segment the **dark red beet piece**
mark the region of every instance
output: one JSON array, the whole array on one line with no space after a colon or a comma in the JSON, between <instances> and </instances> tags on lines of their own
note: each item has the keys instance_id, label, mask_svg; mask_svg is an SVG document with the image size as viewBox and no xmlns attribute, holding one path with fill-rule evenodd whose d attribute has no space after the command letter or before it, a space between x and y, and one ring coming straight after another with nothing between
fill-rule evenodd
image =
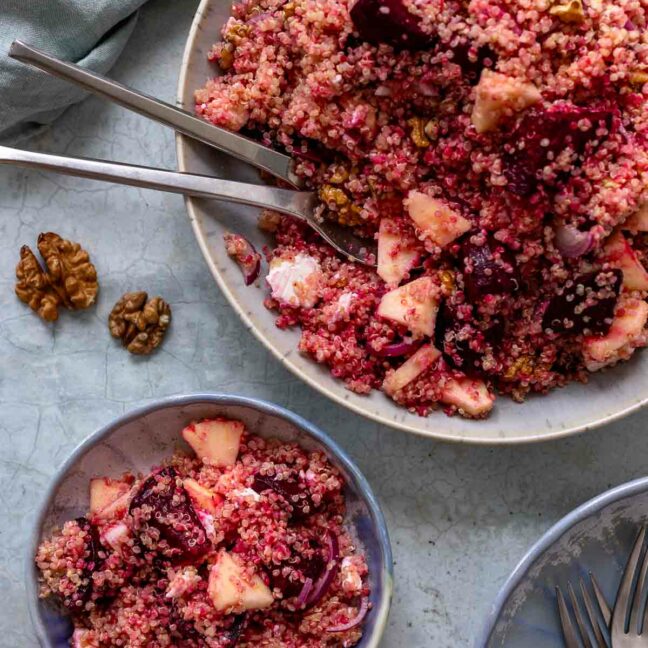
<instances>
[{"instance_id":1,"label":"dark red beet piece","mask_svg":"<svg viewBox=\"0 0 648 648\"><path fill-rule=\"evenodd\" d=\"M543 327L557 333L577 334L588 331L594 334L606 334L609 330L621 287L623 274L620 269L614 269L584 274L568 281L562 289L550 301L543 316Z\"/></svg>"},{"instance_id":2,"label":"dark red beet piece","mask_svg":"<svg viewBox=\"0 0 648 648\"><path fill-rule=\"evenodd\" d=\"M578 154L583 154L589 141L596 138L596 131L602 122L610 129L613 121L614 111L606 104L590 107L583 107L565 103L552 105L548 110L537 109L528 111L513 133L510 144L515 151L505 157L504 174L508 181L508 189L517 195L526 196L534 192L538 184L537 174L549 161L549 152L556 156L569 146ZM587 118L591 123L591 127L583 131L579 126L579 122Z\"/></svg>"},{"instance_id":3,"label":"dark red beet piece","mask_svg":"<svg viewBox=\"0 0 648 648\"><path fill-rule=\"evenodd\" d=\"M504 324L502 319L495 319L485 330L476 322L459 318L456 307L444 302L438 313L435 331L435 344L443 353L446 359L454 366L466 372L473 371L480 368L483 355L488 349L499 342L503 336L504 330ZM477 342L477 346L484 351L475 351L473 341Z\"/></svg>"},{"instance_id":4,"label":"dark red beet piece","mask_svg":"<svg viewBox=\"0 0 648 648\"><path fill-rule=\"evenodd\" d=\"M309 493L296 479L286 480L279 480L275 476L263 475L257 473L252 484L252 489L259 494L266 490L272 490L284 498L292 507L292 518L301 521L308 517L314 510L314 505Z\"/></svg>"},{"instance_id":5,"label":"dark red beet piece","mask_svg":"<svg viewBox=\"0 0 648 648\"><path fill-rule=\"evenodd\" d=\"M406 49L422 49L431 47L433 39L420 28L420 18L413 14L407 9L402 0L357 0L351 9L350 14L353 24L361 39L375 45L383 43Z\"/></svg>"},{"instance_id":6,"label":"dark red beet piece","mask_svg":"<svg viewBox=\"0 0 648 648\"><path fill-rule=\"evenodd\" d=\"M78 517L75 521L84 535L84 541L86 549L85 565L83 570L82 579L77 588L72 595L63 597L63 602L64 606L76 612L81 612L83 606L79 607L78 602L85 604L90 600L93 589L93 582L92 575L99 565L99 558L98 553L100 549L100 542L97 530L86 517Z\"/></svg>"},{"instance_id":7,"label":"dark red beet piece","mask_svg":"<svg viewBox=\"0 0 648 648\"><path fill-rule=\"evenodd\" d=\"M464 258L464 277L465 291L469 301L475 303L488 294L511 294L519 288L519 273L513 254L501 244L493 239L489 239L481 246L466 241L462 247Z\"/></svg>"},{"instance_id":8,"label":"dark red beet piece","mask_svg":"<svg viewBox=\"0 0 648 648\"><path fill-rule=\"evenodd\" d=\"M160 538L166 541L172 550L172 558L192 561L199 558L209 550L210 544L203 527L183 487L178 485L177 480L178 476L174 468L168 466L145 480L131 502L129 510L132 516L138 509L142 515L135 518L140 532L148 525L157 529L160 534ZM146 543L143 533L139 533L145 545Z\"/></svg>"},{"instance_id":9,"label":"dark red beet piece","mask_svg":"<svg viewBox=\"0 0 648 648\"><path fill-rule=\"evenodd\" d=\"M296 574L300 574L305 578L310 578L314 583L324 571L326 566L326 562L320 551L316 551L310 558L301 557L298 561L290 566ZM298 577L293 579L289 575L285 575L281 572L277 575L273 575L272 580L273 587L276 587L282 592L284 599L292 598L298 596L302 589L303 583Z\"/></svg>"}]
</instances>

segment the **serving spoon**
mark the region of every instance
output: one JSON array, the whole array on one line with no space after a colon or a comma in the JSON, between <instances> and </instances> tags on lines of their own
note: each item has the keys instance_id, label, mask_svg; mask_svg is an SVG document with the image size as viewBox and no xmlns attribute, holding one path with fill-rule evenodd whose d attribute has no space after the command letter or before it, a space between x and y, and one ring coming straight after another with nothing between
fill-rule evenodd
<instances>
[{"instance_id":1,"label":"serving spoon","mask_svg":"<svg viewBox=\"0 0 648 648\"><path fill-rule=\"evenodd\" d=\"M67 157L0 146L0 163L47 170L63 174L176 193L237 203L275 210L298 218L306 222L331 246L351 260L367 265L375 265L375 243L371 240L363 239L353 234L351 229L321 218L316 212L320 202L315 192L293 190L226 180L210 176L184 173L149 167L85 158Z\"/></svg>"},{"instance_id":2,"label":"serving spoon","mask_svg":"<svg viewBox=\"0 0 648 648\"><path fill-rule=\"evenodd\" d=\"M340 253L357 262L367 265L376 265L376 246L374 240L357 237L351 229L317 215L316 209L320 203L315 192L291 190L224 180L212 177L99 160L58 156L4 147L0 147L0 163L44 169L65 174L159 190L227 201L272 209L295 216L306 222L328 243ZM179 108L127 87L99 74L62 60L39 49L15 40L8 51L10 57L38 68L49 74L73 83L90 92L140 114L231 155L299 189L304 188L304 180L294 172L294 159L244 136L213 125Z\"/></svg>"}]
</instances>

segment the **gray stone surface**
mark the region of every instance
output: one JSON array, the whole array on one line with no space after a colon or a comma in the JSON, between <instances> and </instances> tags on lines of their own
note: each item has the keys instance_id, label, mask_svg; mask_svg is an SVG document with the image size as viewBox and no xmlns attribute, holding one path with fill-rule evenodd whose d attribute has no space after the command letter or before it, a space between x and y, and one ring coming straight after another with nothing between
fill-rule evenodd
<instances>
[{"instance_id":1,"label":"gray stone surface","mask_svg":"<svg viewBox=\"0 0 648 648\"><path fill-rule=\"evenodd\" d=\"M531 543L547 528L576 505L611 486L646 473L648 438L644 431L645 414L639 413L610 427L561 442L507 449L450 446L406 436L369 422L335 406L288 374L238 321L207 272L179 197L2 167L0 171L0 601L0 645L13 648L34 645L23 593L24 547L41 494L58 465L85 436L120 413L160 396L208 389L257 396L283 404L328 430L353 456L378 493L388 519L395 556L396 592L384 646L471 646L500 585ZM53 230L88 246L102 281L98 307L74 316L64 312L56 326L42 324L13 294L14 268L21 244L34 244L39 231ZM176 159L171 133L153 123L93 98L70 110L50 132L31 145L41 150L173 167ZM196 5L195 0L155 0L143 11L135 36L113 73L118 80L173 101L184 40ZM131 358L109 337L105 321L111 305L125 290L143 288L166 297L173 306L174 324L161 352L147 359Z\"/></svg>"}]
</instances>

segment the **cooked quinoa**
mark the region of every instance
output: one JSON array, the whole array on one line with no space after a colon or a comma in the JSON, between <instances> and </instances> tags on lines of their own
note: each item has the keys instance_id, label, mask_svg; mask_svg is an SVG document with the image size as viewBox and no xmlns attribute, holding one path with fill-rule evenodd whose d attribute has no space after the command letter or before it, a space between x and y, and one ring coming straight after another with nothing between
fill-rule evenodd
<instances>
[{"instance_id":1,"label":"cooked quinoa","mask_svg":"<svg viewBox=\"0 0 648 648\"><path fill-rule=\"evenodd\" d=\"M626 359L646 342L648 275L643 264L648 248L648 5L642 0L288 0L247 0L237 3L209 57L222 71L196 92L196 113L217 125L242 132L295 156L299 172L318 193L329 216L378 241L378 270L344 261L303 224L274 214L264 214L262 226L274 232L275 246L268 252L270 293L265 305L278 312L278 327L302 327L300 350L326 366L353 391L363 394L379 388L407 408L424 416L437 407L477 418L489 414L496 391L521 401L531 392L544 393Z\"/></svg>"},{"instance_id":2,"label":"cooked quinoa","mask_svg":"<svg viewBox=\"0 0 648 648\"><path fill-rule=\"evenodd\" d=\"M355 646L362 636L362 622L370 607L367 563L344 526L345 506L342 477L321 452L308 452L299 446L250 434L238 420L214 419L189 425L182 435L197 453L193 458L178 453L146 475L124 475L118 479L96 478L90 483L90 509L86 516L67 522L39 545L35 561L40 572L40 596L57 601L72 618L75 630L69 645L75 648L143 647L222 648L314 648Z\"/></svg>"}]
</instances>

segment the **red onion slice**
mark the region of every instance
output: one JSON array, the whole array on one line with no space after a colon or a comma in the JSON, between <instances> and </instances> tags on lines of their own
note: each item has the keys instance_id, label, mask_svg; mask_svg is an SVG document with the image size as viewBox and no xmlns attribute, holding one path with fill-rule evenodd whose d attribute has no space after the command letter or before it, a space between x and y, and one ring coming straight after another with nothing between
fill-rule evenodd
<instances>
[{"instance_id":1,"label":"red onion slice","mask_svg":"<svg viewBox=\"0 0 648 648\"><path fill-rule=\"evenodd\" d=\"M301 608L305 607L307 603L310 594L313 587L313 578L306 578L303 586L296 600L297 606Z\"/></svg>"},{"instance_id":2,"label":"red onion slice","mask_svg":"<svg viewBox=\"0 0 648 648\"><path fill-rule=\"evenodd\" d=\"M330 587L338 571L339 565L339 545L337 536L333 532L329 530L327 536L328 559L324 572L320 575L315 583L311 593L307 600L307 606L310 607L317 604L324 596Z\"/></svg>"},{"instance_id":3,"label":"red onion slice","mask_svg":"<svg viewBox=\"0 0 648 648\"><path fill-rule=\"evenodd\" d=\"M223 237L227 254L235 260L239 266L243 274L245 285L251 285L258 277L260 272L261 260L261 256L247 239L237 234L226 232Z\"/></svg>"},{"instance_id":4,"label":"red onion slice","mask_svg":"<svg viewBox=\"0 0 648 648\"><path fill-rule=\"evenodd\" d=\"M402 340L402 341L383 346L380 350L376 349L372 346L371 348L376 355L382 357L399 357L407 354L415 350L419 345L420 343Z\"/></svg>"},{"instance_id":5,"label":"red onion slice","mask_svg":"<svg viewBox=\"0 0 648 648\"><path fill-rule=\"evenodd\" d=\"M583 232L572 226L568 225L561 225L555 229L556 245L562 256L566 258L576 258L582 256L590 251L594 248L595 239L592 231Z\"/></svg>"},{"instance_id":6,"label":"red onion slice","mask_svg":"<svg viewBox=\"0 0 648 648\"><path fill-rule=\"evenodd\" d=\"M327 628L327 632L336 633L345 632L358 626L364 619L369 609L369 602L368 597L362 597L359 613L354 618L343 624L341 624Z\"/></svg>"}]
</instances>

